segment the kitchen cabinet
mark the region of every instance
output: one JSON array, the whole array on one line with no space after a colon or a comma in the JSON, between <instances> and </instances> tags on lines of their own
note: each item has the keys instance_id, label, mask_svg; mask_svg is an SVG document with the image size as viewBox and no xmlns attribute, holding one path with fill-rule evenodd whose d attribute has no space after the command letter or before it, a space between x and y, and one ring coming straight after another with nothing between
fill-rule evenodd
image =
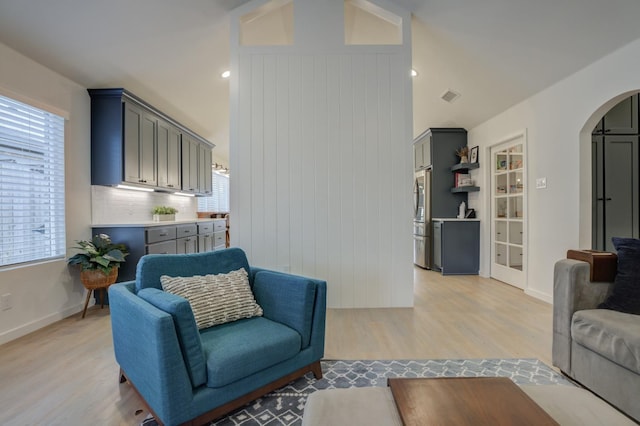
<instances>
[{"instance_id":1,"label":"kitchen cabinet","mask_svg":"<svg viewBox=\"0 0 640 426\"><path fill-rule=\"evenodd\" d=\"M134 280L139 259L146 254L161 254L194 253L216 250L225 247L216 243L216 231L215 220L203 221L192 221L194 222L145 225L122 225L96 226L92 228L93 235L103 233L109 235L114 242L123 243L129 248L129 254L126 258L126 262L122 263L118 275L118 282ZM224 238L225 221L221 218L223 233ZM206 240L200 238L207 236Z\"/></svg>"},{"instance_id":2,"label":"kitchen cabinet","mask_svg":"<svg viewBox=\"0 0 640 426\"><path fill-rule=\"evenodd\" d=\"M431 165L431 139L432 135L430 133L425 135L421 138L417 138L416 142L414 142L414 167L415 171L427 168Z\"/></svg>"},{"instance_id":3,"label":"kitchen cabinet","mask_svg":"<svg viewBox=\"0 0 640 426\"><path fill-rule=\"evenodd\" d=\"M594 135L631 134L639 134L638 117L638 95L636 94L624 99L608 111L596 126L593 132Z\"/></svg>"},{"instance_id":4,"label":"kitchen cabinet","mask_svg":"<svg viewBox=\"0 0 640 426\"><path fill-rule=\"evenodd\" d=\"M458 163L459 159L456 154L456 150L467 145L467 133L465 129L459 128L429 128L414 140L414 152L422 150L423 156L421 161L423 165L428 161L429 165L424 167L431 170L431 185L428 192L430 197L432 217L457 217L459 206L462 201L467 202L467 192L451 192L453 178L451 167ZM415 148L421 145L423 147L419 149ZM419 164L418 160L413 163Z\"/></svg>"},{"instance_id":5,"label":"kitchen cabinet","mask_svg":"<svg viewBox=\"0 0 640 426\"><path fill-rule=\"evenodd\" d=\"M180 131L174 126L163 120L158 120L157 131L157 150L158 172L158 187L177 190L182 188L181 181L181 144L182 136Z\"/></svg>"},{"instance_id":6,"label":"kitchen cabinet","mask_svg":"<svg viewBox=\"0 0 640 426\"><path fill-rule=\"evenodd\" d=\"M176 250L178 254L196 253L198 251L197 238L197 224L186 224L184 225L178 225L176 228Z\"/></svg>"},{"instance_id":7,"label":"kitchen cabinet","mask_svg":"<svg viewBox=\"0 0 640 426\"><path fill-rule=\"evenodd\" d=\"M88 89L91 99L91 184L96 185L105 185L112 186L124 183L147 187L162 191L186 191L199 195L211 195L211 156L214 145L133 94L121 89ZM187 170L182 170L187 164ZM184 153L188 153L185 160Z\"/></svg>"},{"instance_id":8,"label":"kitchen cabinet","mask_svg":"<svg viewBox=\"0 0 640 426\"><path fill-rule=\"evenodd\" d=\"M444 275L476 275L479 271L479 246L480 224L479 220L457 219L443 219L437 218L433 220L433 239L434 245L432 270L440 271Z\"/></svg>"},{"instance_id":9,"label":"kitchen cabinet","mask_svg":"<svg viewBox=\"0 0 640 426\"><path fill-rule=\"evenodd\" d=\"M592 143L592 244L593 249L615 252L611 238L615 236L640 238L639 153L639 135L608 135L606 136L593 136Z\"/></svg>"},{"instance_id":10,"label":"kitchen cabinet","mask_svg":"<svg viewBox=\"0 0 640 426\"><path fill-rule=\"evenodd\" d=\"M183 136L182 145L182 169L183 191L205 195L211 195L212 191L212 159L211 150L200 142L188 136Z\"/></svg>"},{"instance_id":11,"label":"kitchen cabinet","mask_svg":"<svg viewBox=\"0 0 640 426\"><path fill-rule=\"evenodd\" d=\"M156 143L157 117L141 108L135 105L131 102L125 101L123 106L124 110L124 147L125 151L124 160L124 181L128 183L140 184L152 186L157 186Z\"/></svg>"}]
</instances>

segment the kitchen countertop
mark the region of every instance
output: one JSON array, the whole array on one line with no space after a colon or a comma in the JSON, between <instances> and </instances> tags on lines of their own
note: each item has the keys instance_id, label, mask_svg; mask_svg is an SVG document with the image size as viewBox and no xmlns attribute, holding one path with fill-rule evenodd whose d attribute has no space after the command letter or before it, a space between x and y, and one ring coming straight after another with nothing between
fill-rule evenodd
<instances>
[{"instance_id":1,"label":"kitchen countertop","mask_svg":"<svg viewBox=\"0 0 640 426\"><path fill-rule=\"evenodd\" d=\"M115 223L103 224L99 223L90 225L94 228L104 228L127 227L144 227L167 226L196 223L202 223L211 222L215 220L226 220L223 218L193 218L195 219L190 219L170 221L147 221L124 223Z\"/></svg>"}]
</instances>

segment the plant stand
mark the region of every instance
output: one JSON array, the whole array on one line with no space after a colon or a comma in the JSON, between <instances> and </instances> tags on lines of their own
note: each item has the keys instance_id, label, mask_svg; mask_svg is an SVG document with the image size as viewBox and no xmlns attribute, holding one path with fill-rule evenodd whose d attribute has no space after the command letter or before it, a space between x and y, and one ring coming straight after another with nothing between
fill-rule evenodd
<instances>
[{"instance_id":1,"label":"plant stand","mask_svg":"<svg viewBox=\"0 0 640 426\"><path fill-rule=\"evenodd\" d=\"M88 291L84 306L82 317L84 319L88 305L92 292L99 291L100 296L101 308L104 308L104 294L110 285L116 282L118 274L118 268L112 268L111 272L107 275L98 270L89 270L81 271L80 278L84 286Z\"/></svg>"}]
</instances>

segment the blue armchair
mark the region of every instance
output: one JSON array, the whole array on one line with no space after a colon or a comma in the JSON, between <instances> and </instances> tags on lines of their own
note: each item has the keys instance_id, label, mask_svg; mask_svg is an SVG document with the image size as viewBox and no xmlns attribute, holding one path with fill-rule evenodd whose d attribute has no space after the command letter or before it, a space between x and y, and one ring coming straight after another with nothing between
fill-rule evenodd
<instances>
[{"instance_id":1,"label":"blue armchair","mask_svg":"<svg viewBox=\"0 0 640 426\"><path fill-rule=\"evenodd\" d=\"M215 419L310 372L317 378L322 378L320 360L324 353L326 302L326 282L249 266L245 253L237 247L208 253L145 256L138 262L136 280L112 285L109 290L111 316L115 356L120 368L120 382L128 381L142 398L150 412L164 425L199 425ZM243 319L198 330L189 302L184 298L162 291L160 276L182 277L225 273L245 267L254 297L263 310L263 316Z\"/></svg>"}]
</instances>

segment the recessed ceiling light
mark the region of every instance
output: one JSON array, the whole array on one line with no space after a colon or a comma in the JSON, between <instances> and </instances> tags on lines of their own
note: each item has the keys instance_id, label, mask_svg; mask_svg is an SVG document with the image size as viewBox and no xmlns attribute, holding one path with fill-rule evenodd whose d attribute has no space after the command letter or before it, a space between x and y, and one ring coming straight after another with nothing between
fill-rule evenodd
<instances>
[{"instance_id":1,"label":"recessed ceiling light","mask_svg":"<svg viewBox=\"0 0 640 426\"><path fill-rule=\"evenodd\" d=\"M229 78L231 73L229 72L231 71L227 70L221 73L221 77L227 79L225 78Z\"/></svg>"},{"instance_id":2,"label":"recessed ceiling light","mask_svg":"<svg viewBox=\"0 0 640 426\"><path fill-rule=\"evenodd\" d=\"M418 72L414 69L411 69L411 76L414 77L418 76Z\"/></svg>"}]
</instances>

